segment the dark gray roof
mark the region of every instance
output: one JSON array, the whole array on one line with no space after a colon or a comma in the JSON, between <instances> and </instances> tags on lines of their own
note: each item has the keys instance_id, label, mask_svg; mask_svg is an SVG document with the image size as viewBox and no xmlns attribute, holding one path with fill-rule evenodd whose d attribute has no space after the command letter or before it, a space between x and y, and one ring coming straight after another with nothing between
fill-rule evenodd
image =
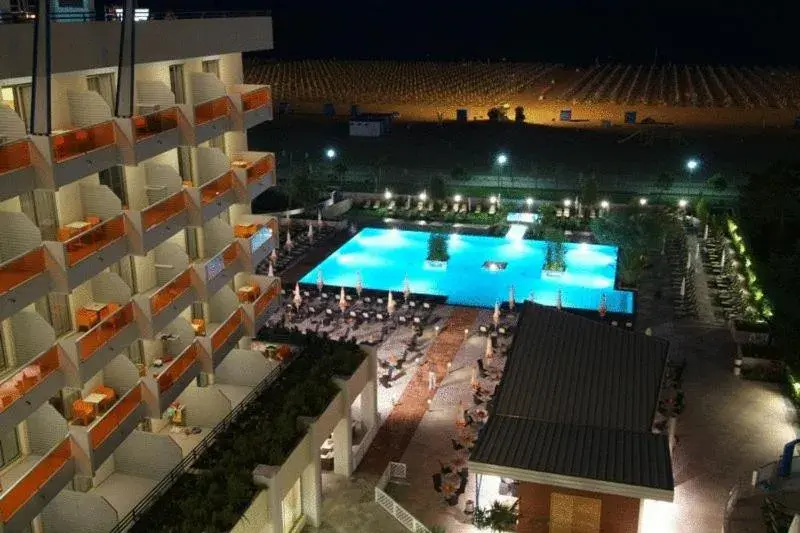
<instances>
[{"instance_id":1,"label":"dark gray roof","mask_svg":"<svg viewBox=\"0 0 800 533\"><path fill-rule=\"evenodd\" d=\"M617 328L547 307L527 304L520 319L501 383L493 402L492 415L473 452L470 461L548 473L670 490L673 486L667 436L652 434L651 429L668 350L666 341Z\"/></svg>"}]
</instances>

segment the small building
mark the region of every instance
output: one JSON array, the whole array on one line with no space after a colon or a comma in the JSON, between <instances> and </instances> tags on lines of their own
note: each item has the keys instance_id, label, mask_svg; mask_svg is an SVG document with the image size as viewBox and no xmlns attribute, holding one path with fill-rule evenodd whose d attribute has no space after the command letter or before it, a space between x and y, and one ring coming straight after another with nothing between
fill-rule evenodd
<instances>
[{"instance_id":1,"label":"small building","mask_svg":"<svg viewBox=\"0 0 800 533\"><path fill-rule=\"evenodd\" d=\"M359 117L355 117L349 120L349 136L374 137L379 137L383 135L384 131L384 123L380 120Z\"/></svg>"},{"instance_id":2,"label":"small building","mask_svg":"<svg viewBox=\"0 0 800 533\"><path fill-rule=\"evenodd\" d=\"M503 376L493 401L488 423L482 432L469 460L470 471L482 476L496 476L515 486L519 513L518 533L541 532L543 523L549 524L549 531L578 531L612 533L633 533L641 531L640 510L644 500L673 501L673 479L668 435L653 433L653 423L667 359L668 341L616 328L563 311L528 303L521 315ZM487 507L493 502L476 502Z\"/></svg>"}]
</instances>

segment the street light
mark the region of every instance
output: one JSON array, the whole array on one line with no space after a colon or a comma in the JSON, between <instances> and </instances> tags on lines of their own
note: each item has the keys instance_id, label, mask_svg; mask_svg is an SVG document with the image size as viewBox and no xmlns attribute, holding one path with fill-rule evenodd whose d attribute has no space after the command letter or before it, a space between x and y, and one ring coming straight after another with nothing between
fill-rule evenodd
<instances>
[{"instance_id":1,"label":"street light","mask_svg":"<svg viewBox=\"0 0 800 533\"><path fill-rule=\"evenodd\" d=\"M534 202L533 198L529 197L526 200L526 205L529 207L527 208L531 208Z\"/></svg>"},{"instance_id":2,"label":"street light","mask_svg":"<svg viewBox=\"0 0 800 533\"><path fill-rule=\"evenodd\" d=\"M639 205L642 206L643 206L647 205L648 201L647 198L645 198L643 197L639 199Z\"/></svg>"},{"instance_id":3,"label":"street light","mask_svg":"<svg viewBox=\"0 0 800 533\"><path fill-rule=\"evenodd\" d=\"M493 195L493 196L490 197L490 203L492 204L496 204L497 202L497 197Z\"/></svg>"},{"instance_id":4,"label":"street light","mask_svg":"<svg viewBox=\"0 0 800 533\"><path fill-rule=\"evenodd\" d=\"M695 159L689 159L686 164L687 169L691 172L695 170L699 167L699 161Z\"/></svg>"},{"instance_id":5,"label":"street light","mask_svg":"<svg viewBox=\"0 0 800 533\"><path fill-rule=\"evenodd\" d=\"M505 153L501 153L496 156L496 162L498 169L497 180L497 184L499 188L501 186L502 176L503 167L508 163L509 158Z\"/></svg>"},{"instance_id":6,"label":"street light","mask_svg":"<svg viewBox=\"0 0 800 533\"><path fill-rule=\"evenodd\" d=\"M678 203L679 208L684 209L688 206L688 200L682 198L682 199L679 200Z\"/></svg>"},{"instance_id":7,"label":"street light","mask_svg":"<svg viewBox=\"0 0 800 533\"><path fill-rule=\"evenodd\" d=\"M454 201L457 203L459 203L462 201L462 197L460 194L456 194L454 197Z\"/></svg>"},{"instance_id":8,"label":"street light","mask_svg":"<svg viewBox=\"0 0 800 533\"><path fill-rule=\"evenodd\" d=\"M605 210L608 210L610 207L610 202L607 200L602 200L600 203L600 207Z\"/></svg>"},{"instance_id":9,"label":"street light","mask_svg":"<svg viewBox=\"0 0 800 533\"><path fill-rule=\"evenodd\" d=\"M332 148L328 148L325 152L325 156L330 160L332 160L336 158L337 154L336 150Z\"/></svg>"},{"instance_id":10,"label":"street light","mask_svg":"<svg viewBox=\"0 0 800 533\"><path fill-rule=\"evenodd\" d=\"M419 200L424 202L427 198L427 195L425 191L424 191L419 194Z\"/></svg>"},{"instance_id":11,"label":"street light","mask_svg":"<svg viewBox=\"0 0 800 533\"><path fill-rule=\"evenodd\" d=\"M392 194L387 188L384 194L384 198L387 200L389 200L392 198Z\"/></svg>"},{"instance_id":12,"label":"street light","mask_svg":"<svg viewBox=\"0 0 800 533\"><path fill-rule=\"evenodd\" d=\"M568 198L564 198L563 203L564 207L570 207L572 203L572 200Z\"/></svg>"},{"instance_id":13,"label":"street light","mask_svg":"<svg viewBox=\"0 0 800 533\"><path fill-rule=\"evenodd\" d=\"M496 161L498 165L503 166L508 162L508 157L506 154L502 153L497 156Z\"/></svg>"}]
</instances>

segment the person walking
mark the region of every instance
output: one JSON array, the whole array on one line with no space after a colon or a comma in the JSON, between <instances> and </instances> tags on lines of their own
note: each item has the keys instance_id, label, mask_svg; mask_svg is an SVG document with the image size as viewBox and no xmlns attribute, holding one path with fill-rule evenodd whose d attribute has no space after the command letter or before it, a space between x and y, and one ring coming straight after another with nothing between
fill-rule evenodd
<instances>
[{"instance_id":1,"label":"person walking","mask_svg":"<svg viewBox=\"0 0 800 533\"><path fill-rule=\"evenodd\" d=\"M435 369L433 363L428 363L428 390L433 392L436 388L437 382L437 377Z\"/></svg>"}]
</instances>

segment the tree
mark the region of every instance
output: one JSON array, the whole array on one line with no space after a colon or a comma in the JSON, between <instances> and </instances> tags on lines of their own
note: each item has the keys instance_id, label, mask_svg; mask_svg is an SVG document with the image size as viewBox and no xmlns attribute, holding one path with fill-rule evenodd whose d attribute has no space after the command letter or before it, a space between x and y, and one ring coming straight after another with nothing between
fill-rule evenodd
<instances>
[{"instance_id":1,"label":"tree","mask_svg":"<svg viewBox=\"0 0 800 533\"><path fill-rule=\"evenodd\" d=\"M694 207L695 215L703 224L708 221L709 215L709 209L708 202L704 196L700 195L697 199Z\"/></svg>"},{"instance_id":2,"label":"tree","mask_svg":"<svg viewBox=\"0 0 800 533\"><path fill-rule=\"evenodd\" d=\"M674 183L674 177L672 173L668 172L662 172L657 176L656 183L659 190L660 194L664 194L669 191L672 187Z\"/></svg>"},{"instance_id":3,"label":"tree","mask_svg":"<svg viewBox=\"0 0 800 533\"><path fill-rule=\"evenodd\" d=\"M499 109L495 107L492 108L487 111L487 114L489 121L494 122L498 122L500 121L501 113Z\"/></svg>"},{"instance_id":4,"label":"tree","mask_svg":"<svg viewBox=\"0 0 800 533\"><path fill-rule=\"evenodd\" d=\"M489 529L495 533L511 531L515 529L519 515L516 502L512 505L505 505L496 500L490 508L476 508L474 515L474 524L479 529Z\"/></svg>"},{"instance_id":5,"label":"tree","mask_svg":"<svg viewBox=\"0 0 800 533\"><path fill-rule=\"evenodd\" d=\"M334 172L340 187L344 185L345 176L348 171L348 167L344 163L340 161L334 167Z\"/></svg>"},{"instance_id":6,"label":"tree","mask_svg":"<svg viewBox=\"0 0 800 533\"><path fill-rule=\"evenodd\" d=\"M444 179L440 176L432 176L430 183L430 189L429 193L431 198L435 200L440 200L444 199L447 195L446 186Z\"/></svg>"},{"instance_id":7,"label":"tree","mask_svg":"<svg viewBox=\"0 0 800 533\"><path fill-rule=\"evenodd\" d=\"M581 195L581 200L584 205L589 206L593 206L597 203L598 197L598 191L597 182L594 176L590 176L583 181Z\"/></svg>"},{"instance_id":8,"label":"tree","mask_svg":"<svg viewBox=\"0 0 800 533\"><path fill-rule=\"evenodd\" d=\"M518 123L524 123L526 118L524 112L524 108L521 106L517 106L515 109L515 122Z\"/></svg>"},{"instance_id":9,"label":"tree","mask_svg":"<svg viewBox=\"0 0 800 533\"><path fill-rule=\"evenodd\" d=\"M712 176L708 179L706 184L713 191L717 193L721 193L725 191L728 185L726 180L721 174L717 173Z\"/></svg>"},{"instance_id":10,"label":"tree","mask_svg":"<svg viewBox=\"0 0 800 533\"><path fill-rule=\"evenodd\" d=\"M449 260L448 245L447 236L441 233L431 233L428 242L428 248L427 261L434 261L445 262Z\"/></svg>"},{"instance_id":11,"label":"tree","mask_svg":"<svg viewBox=\"0 0 800 533\"><path fill-rule=\"evenodd\" d=\"M289 205L291 206L296 204L305 206L318 202L320 191L317 183L312 180L309 172L307 166L303 169L294 175L288 187Z\"/></svg>"}]
</instances>

